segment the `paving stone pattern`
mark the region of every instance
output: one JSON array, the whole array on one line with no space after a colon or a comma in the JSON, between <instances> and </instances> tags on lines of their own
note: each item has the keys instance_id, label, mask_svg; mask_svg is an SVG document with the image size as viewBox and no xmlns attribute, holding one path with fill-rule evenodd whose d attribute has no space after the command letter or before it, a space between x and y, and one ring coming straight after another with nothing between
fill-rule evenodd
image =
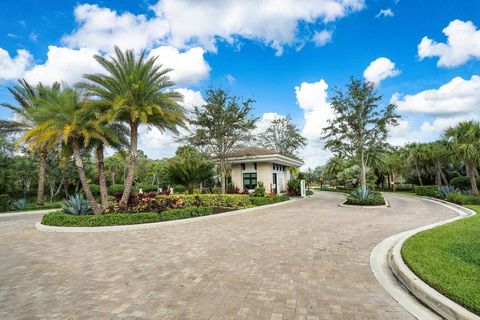
<instances>
[{"instance_id":1,"label":"paving stone pattern","mask_svg":"<svg viewBox=\"0 0 480 320\"><path fill-rule=\"evenodd\" d=\"M212 219L148 230L119 232L75 234L42 232L35 230L32 225L41 218L40 214L0 218L0 319L273 319L278 320L295 319L310 320L333 319L413 319L410 315L388 295L377 282L369 266L369 255L374 246L388 236L420 226L453 217L454 213L439 205L417 199L398 196L387 196L391 208L373 209L341 208L337 205L345 199L342 194L321 192L308 199L240 215Z\"/></svg>"}]
</instances>

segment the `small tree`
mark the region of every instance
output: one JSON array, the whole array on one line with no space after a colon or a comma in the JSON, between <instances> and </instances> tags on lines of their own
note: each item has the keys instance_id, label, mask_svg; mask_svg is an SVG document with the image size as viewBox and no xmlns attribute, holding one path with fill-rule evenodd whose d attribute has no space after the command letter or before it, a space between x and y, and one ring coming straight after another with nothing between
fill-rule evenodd
<instances>
[{"instance_id":1,"label":"small tree","mask_svg":"<svg viewBox=\"0 0 480 320\"><path fill-rule=\"evenodd\" d=\"M296 125L292 123L290 115L286 115L288 116L277 118L271 121L269 127L262 133L260 144L264 147L272 149L277 151L284 155L291 156L295 156L300 148L306 147L307 139L301 135L300 131Z\"/></svg>"},{"instance_id":2,"label":"small tree","mask_svg":"<svg viewBox=\"0 0 480 320\"><path fill-rule=\"evenodd\" d=\"M350 83L348 84L346 92L337 90L331 104L335 114L335 118L328 121L328 125L324 130L325 147L329 149L333 152L348 155L358 162L360 169L360 184L362 188L366 189L366 166L369 154L374 151L385 147L388 134L388 126L397 126L400 116L395 113L396 106L392 104L382 108L377 103L383 98L376 94L374 86L372 83L352 78Z\"/></svg>"},{"instance_id":3,"label":"small tree","mask_svg":"<svg viewBox=\"0 0 480 320\"><path fill-rule=\"evenodd\" d=\"M219 167L220 178L222 193L226 192L226 185L225 180L227 168L227 158L229 154L237 148L248 143L254 139L253 131L256 127L256 123L257 119L251 115L253 100L249 99L245 101L241 101L238 97L231 96L224 90L211 88L206 91L206 104L201 107L195 107L193 113L194 119L190 122L193 126L191 133L186 139L189 143L200 148L206 153L215 158Z\"/></svg>"},{"instance_id":4,"label":"small tree","mask_svg":"<svg viewBox=\"0 0 480 320\"><path fill-rule=\"evenodd\" d=\"M168 176L171 182L185 186L190 194L192 194L194 187L211 180L213 176L213 163L199 152L190 146L185 146L183 147L179 147L176 152L176 156L169 160L167 167Z\"/></svg>"}]
</instances>

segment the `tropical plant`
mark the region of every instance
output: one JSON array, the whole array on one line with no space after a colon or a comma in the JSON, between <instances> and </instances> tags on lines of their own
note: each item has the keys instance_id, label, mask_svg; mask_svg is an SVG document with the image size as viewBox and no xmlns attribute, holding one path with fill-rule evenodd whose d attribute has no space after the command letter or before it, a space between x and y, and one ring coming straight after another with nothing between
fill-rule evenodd
<instances>
[{"instance_id":1,"label":"tropical plant","mask_svg":"<svg viewBox=\"0 0 480 320\"><path fill-rule=\"evenodd\" d=\"M38 107L39 96L43 86L40 84L36 87L32 86L25 80L19 80L19 84L8 89L18 104L14 105L9 103L2 103L0 106L7 108L13 111L14 115L14 120L0 120L0 133L23 133L29 130L36 125L35 120L32 115ZM39 159L38 182L36 204L39 205L44 205L46 158L50 141L45 141L43 144L30 146L39 153ZM56 83L54 87L59 86Z\"/></svg>"},{"instance_id":2,"label":"tropical plant","mask_svg":"<svg viewBox=\"0 0 480 320\"><path fill-rule=\"evenodd\" d=\"M96 60L105 70L106 74L89 74L84 76L87 81L78 86L87 90L88 94L97 100L108 105L107 113L103 117L110 122L120 121L126 123L130 129L130 146L128 172L124 182L125 188L120 203L126 203L132 190L137 164L138 130L141 124L155 127L162 131L168 130L177 134L179 127L184 127L185 116L183 108L178 104L182 99L182 95L176 91L166 89L174 85L167 75L172 69L162 68L162 64L156 63L157 57L147 58L144 50L137 58L133 50L122 51L115 46L115 55L108 58L98 55L94 56Z\"/></svg>"},{"instance_id":3,"label":"tropical plant","mask_svg":"<svg viewBox=\"0 0 480 320\"><path fill-rule=\"evenodd\" d=\"M78 194L72 195L70 196L61 206L64 211L65 212L74 215L79 215L88 214L92 213L92 210L89 204L83 197L81 194L77 193Z\"/></svg>"},{"instance_id":4,"label":"tropical plant","mask_svg":"<svg viewBox=\"0 0 480 320\"><path fill-rule=\"evenodd\" d=\"M438 188L438 196L442 199L446 199L449 193L458 193L459 191L458 189L451 185L443 185Z\"/></svg>"},{"instance_id":5,"label":"tropical plant","mask_svg":"<svg viewBox=\"0 0 480 320\"><path fill-rule=\"evenodd\" d=\"M264 197L266 196L266 192L265 187L263 182L259 181L253 192L249 195L256 197Z\"/></svg>"},{"instance_id":6,"label":"tropical plant","mask_svg":"<svg viewBox=\"0 0 480 320\"><path fill-rule=\"evenodd\" d=\"M214 171L214 166L212 162L195 149L189 146L185 146L177 149L176 156L168 162L167 170L169 178L173 183L180 184L186 187L189 193L192 194L195 186L198 186L202 183L207 183L213 179Z\"/></svg>"},{"instance_id":7,"label":"tropical plant","mask_svg":"<svg viewBox=\"0 0 480 320\"><path fill-rule=\"evenodd\" d=\"M382 97L376 94L374 83L366 82L352 78L345 92L337 90L335 95L332 99L331 105L335 114L334 118L328 121L328 126L324 128L325 147L335 153L347 155L356 160L360 168L360 186L365 189L367 185L366 177L368 158L370 154L386 147L386 142L388 135L388 127L397 126L400 116L395 113L396 105L390 104L385 107L380 107L378 104Z\"/></svg>"},{"instance_id":8,"label":"tropical plant","mask_svg":"<svg viewBox=\"0 0 480 320\"><path fill-rule=\"evenodd\" d=\"M368 187L362 188L364 187L360 187L351 192L349 196L354 199L362 200L365 199L369 199L375 196L376 194L373 190Z\"/></svg>"},{"instance_id":9,"label":"tropical plant","mask_svg":"<svg viewBox=\"0 0 480 320\"><path fill-rule=\"evenodd\" d=\"M13 210L20 210L25 209L28 203L29 202L25 199L19 199L15 201L13 201L10 205L10 209Z\"/></svg>"},{"instance_id":10,"label":"tropical plant","mask_svg":"<svg viewBox=\"0 0 480 320\"><path fill-rule=\"evenodd\" d=\"M476 166L480 159L480 124L474 121L465 121L459 123L457 126L448 128L444 135L447 141L447 146L450 153L455 159L464 161L466 167L467 175L470 179L472 194L479 195L476 178Z\"/></svg>"},{"instance_id":11,"label":"tropical plant","mask_svg":"<svg viewBox=\"0 0 480 320\"><path fill-rule=\"evenodd\" d=\"M255 129L257 118L251 115L253 100L249 99L245 101L241 102L238 97L230 96L227 91L220 89L215 89L211 88L206 91L206 104L203 106L196 106L193 112L193 120L191 120L192 127L191 134L184 138L191 144L202 149L205 153L214 157L218 165L222 193L226 193L226 187L227 159L229 154L237 148L254 140L253 130Z\"/></svg>"}]
</instances>

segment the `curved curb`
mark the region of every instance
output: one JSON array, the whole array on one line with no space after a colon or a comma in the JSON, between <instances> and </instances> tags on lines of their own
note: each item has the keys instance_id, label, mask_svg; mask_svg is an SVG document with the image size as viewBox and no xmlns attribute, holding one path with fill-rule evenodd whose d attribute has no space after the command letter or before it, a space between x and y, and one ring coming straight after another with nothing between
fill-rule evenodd
<instances>
[{"instance_id":1,"label":"curved curb","mask_svg":"<svg viewBox=\"0 0 480 320\"><path fill-rule=\"evenodd\" d=\"M275 207L301 200L302 199L291 199L277 203L250 208L238 210L205 216L168 221L150 223L110 226L88 227L65 227L45 225L38 221L33 227L39 231L69 233L85 233L108 232L117 232L137 230L146 230L176 225L192 223L204 220L213 219L221 217L232 216L253 212L262 209L272 208Z\"/></svg>"},{"instance_id":2,"label":"curved curb","mask_svg":"<svg viewBox=\"0 0 480 320\"><path fill-rule=\"evenodd\" d=\"M5 217L20 216L24 215L41 214L57 211L61 209L60 207L58 208L49 209L35 210L21 211L5 213L0 213L0 218Z\"/></svg>"},{"instance_id":3,"label":"curved curb","mask_svg":"<svg viewBox=\"0 0 480 320\"><path fill-rule=\"evenodd\" d=\"M408 311L413 315L419 319L442 319L440 318L453 319L478 320L480 317L444 296L417 277L406 265L401 255L401 249L405 241L410 237L420 232L458 220L475 215L474 211L467 208L435 199L423 198L423 200L433 202L448 208L458 214L457 217L411 230L392 236L384 240L373 249L370 256L370 262L373 273L382 286L386 289L388 293ZM441 317L436 314L437 312Z\"/></svg>"}]
</instances>

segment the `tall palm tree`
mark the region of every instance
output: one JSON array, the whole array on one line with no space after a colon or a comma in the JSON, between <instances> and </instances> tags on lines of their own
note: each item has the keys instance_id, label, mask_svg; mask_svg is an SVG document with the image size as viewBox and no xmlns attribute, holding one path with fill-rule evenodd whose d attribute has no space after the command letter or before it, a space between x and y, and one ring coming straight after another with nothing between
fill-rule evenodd
<instances>
[{"instance_id":1,"label":"tall palm tree","mask_svg":"<svg viewBox=\"0 0 480 320\"><path fill-rule=\"evenodd\" d=\"M138 137L138 129L141 124L155 127L162 131L168 130L177 133L179 127L185 126L185 118L184 109L178 104L182 99L182 95L174 91L164 91L174 85L167 75L172 69L163 69L161 64L156 64L156 57L146 58L144 50L137 58L132 50L122 51L115 46L115 55L107 59L99 55L94 57L105 70L106 74L88 74L84 76L88 81L79 85L88 91L94 98L107 103L110 107L105 117L112 123L118 121L126 123L130 129L130 149L128 173L125 182L124 192L120 201L122 204L127 202L132 189L137 161Z\"/></svg>"},{"instance_id":2,"label":"tall palm tree","mask_svg":"<svg viewBox=\"0 0 480 320\"><path fill-rule=\"evenodd\" d=\"M324 169L327 174L333 177L337 178L338 174L347 168L346 162L343 156L339 155L334 155L336 156L331 157L326 164Z\"/></svg>"},{"instance_id":3,"label":"tall palm tree","mask_svg":"<svg viewBox=\"0 0 480 320\"><path fill-rule=\"evenodd\" d=\"M7 108L13 111L14 116L14 120L0 120L0 133L11 133L15 134L19 133L23 133L29 130L36 125L35 121L32 117L32 115L38 107L39 95L43 86L39 84L35 87L29 84L26 80L23 79L18 81L18 85L15 86L8 89L16 101L18 105L14 105L9 103L2 103L0 106ZM36 205L44 205L45 177L47 154L49 144L47 140L44 144L36 146L36 151L38 151L39 157L38 186L37 190ZM59 85L55 83L52 89L57 90Z\"/></svg>"},{"instance_id":4,"label":"tall palm tree","mask_svg":"<svg viewBox=\"0 0 480 320\"><path fill-rule=\"evenodd\" d=\"M393 192L397 191L396 190L396 183L395 185L397 175L405 170L406 162L404 156L404 155L401 150L394 150L394 151L387 154L386 156L385 163L388 174L391 177L392 185Z\"/></svg>"},{"instance_id":5,"label":"tall palm tree","mask_svg":"<svg viewBox=\"0 0 480 320\"><path fill-rule=\"evenodd\" d=\"M476 167L480 159L480 123L473 121L465 121L459 123L457 126L448 128L444 135L447 141L450 152L454 156L459 160L463 160L464 161L471 184L472 193L476 195L478 194L478 189L476 181Z\"/></svg>"},{"instance_id":6,"label":"tall palm tree","mask_svg":"<svg viewBox=\"0 0 480 320\"><path fill-rule=\"evenodd\" d=\"M414 163L415 169L416 174L420 185L423 185L423 181L421 175L420 169L422 161L425 159L426 155L426 151L424 145L420 143L410 143L404 146L407 154L408 161L409 160Z\"/></svg>"}]
</instances>

